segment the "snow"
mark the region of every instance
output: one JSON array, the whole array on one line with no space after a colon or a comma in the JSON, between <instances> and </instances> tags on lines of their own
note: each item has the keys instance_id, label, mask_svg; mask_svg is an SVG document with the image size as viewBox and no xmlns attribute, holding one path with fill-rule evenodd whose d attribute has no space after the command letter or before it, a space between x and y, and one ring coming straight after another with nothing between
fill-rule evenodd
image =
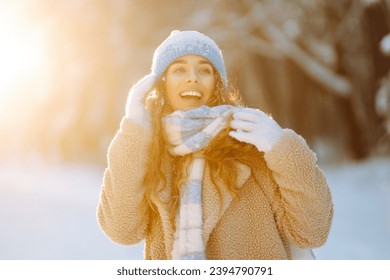
<instances>
[{"instance_id":1,"label":"snow","mask_svg":"<svg viewBox=\"0 0 390 280\"><path fill-rule=\"evenodd\" d=\"M321 248L316 250L317 259L390 259L390 158L374 158L363 162L358 162L324 168L325 173L332 192L335 213L333 225L327 243Z\"/></svg>"},{"instance_id":2,"label":"snow","mask_svg":"<svg viewBox=\"0 0 390 280\"><path fill-rule=\"evenodd\" d=\"M22 163L15 161L0 164L0 259L143 259L143 243L128 247L120 246L110 241L100 230L96 221L96 208L99 197L103 168L82 164L59 164L47 163L37 160L30 160ZM334 222L327 244L315 251L318 259L390 259L390 158L379 157L360 162L353 162L323 167L332 191L335 207Z\"/></svg>"},{"instance_id":3,"label":"snow","mask_svg":"<svg viewBox=\"0 0 390 280\"><path fill-rule=\"evenodd\" d=\"M142 244L135 247L125 247L114 244L100 231L96 221L96 208L98 201L103 170L95 167L84 165L66 165L58 164L52 165L38 161L32 161L21 164L17 163L11 163L3 164L0 168L0 259L137 259L143 259Z\"/></svg>"},{"instance_id":4,"label":"snow","mask_svg":"<svg viewBox=\"0 0 390 280\"><path fill-rule=\"evenodd\" d=\"M388 55L390 55L390 34L388 34L383 38L382 39L380 43L380 50L381 50L383 54Z\"/></svg>"}]
</instances>

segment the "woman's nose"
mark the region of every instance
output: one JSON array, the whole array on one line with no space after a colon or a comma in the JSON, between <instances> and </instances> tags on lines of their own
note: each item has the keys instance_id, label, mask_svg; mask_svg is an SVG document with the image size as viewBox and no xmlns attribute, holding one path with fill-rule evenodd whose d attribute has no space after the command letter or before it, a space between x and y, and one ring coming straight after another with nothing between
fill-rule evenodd
<instances>
[{"instance_id":1,"label":"woman's nose","mask_svg":"<svg viewBox=\"0 0 390 280\"><path fill-rule=\"evenodd\" d=\"M189 71L188 70L187 81L188 82L199 82L198 76L196 71L197 70L193 69Z\"/></svg>"}]
</instances>

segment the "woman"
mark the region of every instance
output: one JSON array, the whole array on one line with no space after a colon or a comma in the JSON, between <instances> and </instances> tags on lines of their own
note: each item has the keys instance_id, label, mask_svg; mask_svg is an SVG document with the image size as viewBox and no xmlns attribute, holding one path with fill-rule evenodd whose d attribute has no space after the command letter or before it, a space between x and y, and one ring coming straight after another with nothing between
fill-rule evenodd
<instances>
[{"instance_id":1,"label":"woman","mask_svg":"<svg viewBox=\"0 0 390 280\"><path fill-rule=\"evenodd\" d=\"M316 164L316 158L303 139L290 129L282 129L276 122L261 111L241 106L239 96L235 90L229 90L224 62L221 51L212 39L195 31L175 31L155 50L151 72L132 87L126 106L126 113L108 151L108 166L106 170L98 210L99 226L112 241L125 245L133 245L145 239L145 259L282 259L301 258L296 254L311 252L300 249L322 246L327 239L333 215L333 206L330 192L323 174Z\"/></svg>"}]
</instances>

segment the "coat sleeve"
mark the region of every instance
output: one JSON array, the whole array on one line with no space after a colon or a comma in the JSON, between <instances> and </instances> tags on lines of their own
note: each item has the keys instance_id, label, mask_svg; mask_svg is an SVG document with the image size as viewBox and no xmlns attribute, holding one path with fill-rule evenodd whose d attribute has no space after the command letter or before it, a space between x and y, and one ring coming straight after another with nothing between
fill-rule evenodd
<instances>
[{"instance_id":1,"label":"coat sleeve","mask_svg":"<svg viewBox=\"0 0 390 280\"><path fill-rule=\"evenodd\" d=\"M289 242L303 248L322 246L326 241L329 233L333 217L333 204L331 194L325 176L316 164L317 159L315 153L311 151L303 138L290 129L284 129L282 136L278 143L264 156L268 166L271 171L274 182L276 182L275 193L277 207L276 218L279 228Z\"/></svg>"},{"instance_id":2,"label":"coat sleeve","mask_svg":"<svg viewBox=\"0 0 390 280\"><path fill-rule=\"evenodd\" d=\"M114 242L124 245L130 245L138 243L144 238L146 229L148 222L148 214L141 211L141 205L144 195L144 190L142 185L145 169L147 155L147 151L151 136L150 131L140 127L125 117L122 120L119 130L113 139L109 147L107 157L108 165L105 171L103 181L97 212L99 226L106 235Z\"/></svg>"}]
</instances>

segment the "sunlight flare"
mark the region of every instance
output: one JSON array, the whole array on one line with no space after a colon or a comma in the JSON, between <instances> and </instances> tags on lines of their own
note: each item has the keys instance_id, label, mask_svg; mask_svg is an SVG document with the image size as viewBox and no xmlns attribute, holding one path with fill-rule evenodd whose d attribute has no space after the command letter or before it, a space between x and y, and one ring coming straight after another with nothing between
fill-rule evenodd
<instances>
[{"instance_id":1,"label":"sunlight flare","mask_svg":"<svg viewBox=\"0 0 390 280\"><path fill-rule=\"evenodd\" d=\"M28 91L29 85L31 85L32 81L37 80L42 73L46 63L46 57L47 53L43 33L40 29L33 25L20 14L16 11L4 9L0 13L0 102L2 103L14 95L18 95Z\"/></svg>"}]
</instances>

